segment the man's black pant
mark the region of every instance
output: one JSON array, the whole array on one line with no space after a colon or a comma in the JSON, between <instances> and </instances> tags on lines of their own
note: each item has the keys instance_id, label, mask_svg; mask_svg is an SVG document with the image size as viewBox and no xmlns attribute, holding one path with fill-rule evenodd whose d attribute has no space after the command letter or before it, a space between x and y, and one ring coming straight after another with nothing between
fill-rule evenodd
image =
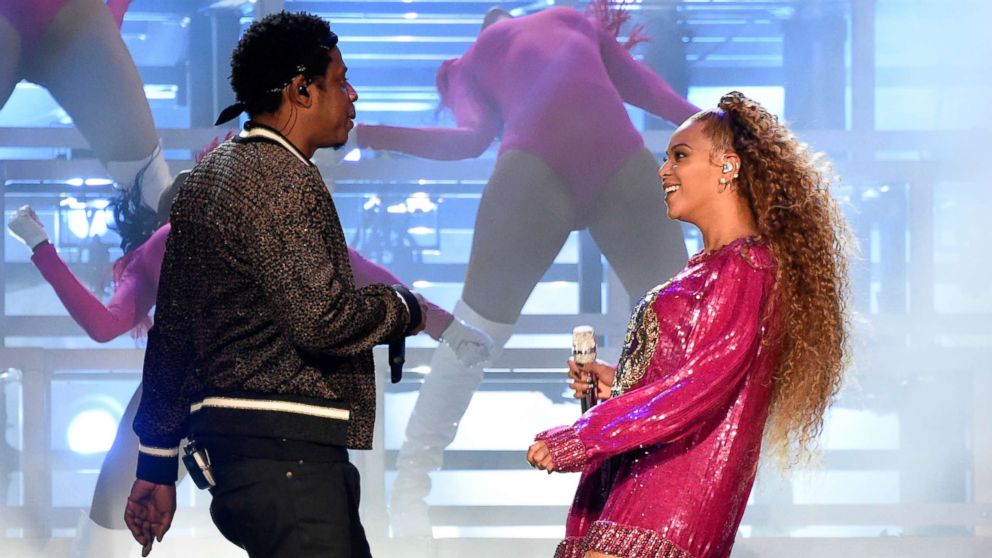
<instances>
[{"instance_id":1,"label":"man's black pant","mask_svg":"<svg viewBox=\"0 0 992 558\"><path fill-rule=\"evenodd\" d=\"M358 514L360 491L358 470L346 459L346 452L344 460L327 462L301 460L289 461L244 457L214 459L213 470L217 485L211 489L213 496L210 511L214 522L225 537L246 550L251 558L305 557L334 558L371 558L369 546Z\"/></svg>"}]
</instances>

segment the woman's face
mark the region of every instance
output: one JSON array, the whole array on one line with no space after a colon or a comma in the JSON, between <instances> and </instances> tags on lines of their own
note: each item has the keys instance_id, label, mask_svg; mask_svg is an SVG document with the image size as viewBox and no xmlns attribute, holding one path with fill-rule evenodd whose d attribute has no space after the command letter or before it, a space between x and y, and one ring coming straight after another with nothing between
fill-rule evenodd
<instances>
[{"instance_id":1,"label":"woman's face","mask_svg":"<svg viewBox=\"0 0 992 558\"><path fill-rule=\"evenodd\" d=\"M705 213L721 191L727 189L719 183L721 178L731 180L733 173L722 173L723 161L713 155L713 143L704 131L702 123L691 121L682 125L672 136L666 154L666 160L659 172L665 192L669 218L680 220L698 225L698 218Z\"/></svg>"}]
</instances>

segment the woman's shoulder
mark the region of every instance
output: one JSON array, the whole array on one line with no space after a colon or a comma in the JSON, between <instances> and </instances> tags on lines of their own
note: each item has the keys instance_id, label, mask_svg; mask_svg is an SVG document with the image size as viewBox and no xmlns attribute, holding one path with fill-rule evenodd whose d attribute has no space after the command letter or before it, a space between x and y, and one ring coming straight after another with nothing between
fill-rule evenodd
<instances>
[{"instance_id":1,"label":"woman's shoulder","mask_svg":"<svg viewBox=\"0 0 992 558\"><path fill-rule=\"evenodd\" d=\"M760 270L770 270L775 268L775 259L767 240L758 235L752 235L739 238L719 248L709 251L704 250L696 253L689 260L689 266L700 265L721 267L728 264L733 265L741 262L746 263L749 267Z\"/></svg>"},{"instance_id":2,"label":"woman's shoulder","mask_svg":"<svg viewBox=\"0 0 992 558\"><path fill-rule=\"evenodd\" d=\"M760 270L773 270L775 267L775 258L770 246L766 240L759 236L746 237L735 246L733 251L745 262L753 268Z\"/></svg>"}]
</instances>

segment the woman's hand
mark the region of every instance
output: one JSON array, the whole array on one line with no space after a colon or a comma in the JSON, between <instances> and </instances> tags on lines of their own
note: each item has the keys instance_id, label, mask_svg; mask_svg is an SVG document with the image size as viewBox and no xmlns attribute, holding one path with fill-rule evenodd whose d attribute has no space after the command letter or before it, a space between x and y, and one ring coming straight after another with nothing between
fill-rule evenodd
<instances>
[{"instance_id":1,"label":"woman's hand","mask_svg":"<svg viewBox=\"0 0 992 558\"><path fill-rule=\"evenodd\" d=\"M535 468L546 471L550 474L555 468L552 455L544 441L538 441L531 445L527 453L527 461Z\"/></svg>"},{"instance_id":2,"label":"woman's hand","mask_svg":"<svg viewBox=\"0 0 992 558\"><path fill-rule=\"evenodd\" d=\"M601 360L586 364L578 364L571 357L568 361L568 376L571 381L569 385L574 391L574 398L583 399L594 380L596 384L596 392L597 400L602 401L610 398L616 367L612 366Z\"/></svg>"}]
</instances>

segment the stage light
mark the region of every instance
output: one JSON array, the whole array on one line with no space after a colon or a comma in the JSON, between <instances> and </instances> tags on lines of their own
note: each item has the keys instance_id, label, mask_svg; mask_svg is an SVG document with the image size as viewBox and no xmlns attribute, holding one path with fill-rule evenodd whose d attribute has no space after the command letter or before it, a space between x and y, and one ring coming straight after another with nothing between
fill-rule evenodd
<instances>
[{"instance_id":1,"label":"stage light","mask_svg":"<svg viewBox=\"0 0 992 558\"><path fill-rule=\"evenodd\" d=\"M363 210L368 211L380 205L381 205L381 199L375 195L371 195L367 201L363 205Z\"/></svg>"},{"instance_id":2,"label":"stage light","mask_svg":"<svg viewBox=\"0 0 992 558\"><path fill-rule=\"evenodd\" d=\"M355 148L346 155L342 160L352 162L357 162L361 160L361 151L359 148Z\"/></svg>"},{"instance_id":3,"label":"stage light","mask_svg":"<svg viewBox=\"0 0 992 558\"><path fill-rule=\"evenodd\" d=\"M112 445L117 429L117 420L107 408L90 408L79 413L71 420L67 430L67 442L70 449L74 452L80 454L88 454L106 452Z\"/></svg>"},{"instance_id":4,"label":"stage light","mask_svg":"<svg viewBox=\"0 0 992 558\"><path fill-rule=\"evenodd\" d=\"M65 222L70 232L78 239L84 239L101 236L109 233L108 225L114 218L109 208L110 202L106 199L92 199L82 202L73 197L66 197L60 201L60 207L64 214Z\"/></svg>"}]
</instances>

